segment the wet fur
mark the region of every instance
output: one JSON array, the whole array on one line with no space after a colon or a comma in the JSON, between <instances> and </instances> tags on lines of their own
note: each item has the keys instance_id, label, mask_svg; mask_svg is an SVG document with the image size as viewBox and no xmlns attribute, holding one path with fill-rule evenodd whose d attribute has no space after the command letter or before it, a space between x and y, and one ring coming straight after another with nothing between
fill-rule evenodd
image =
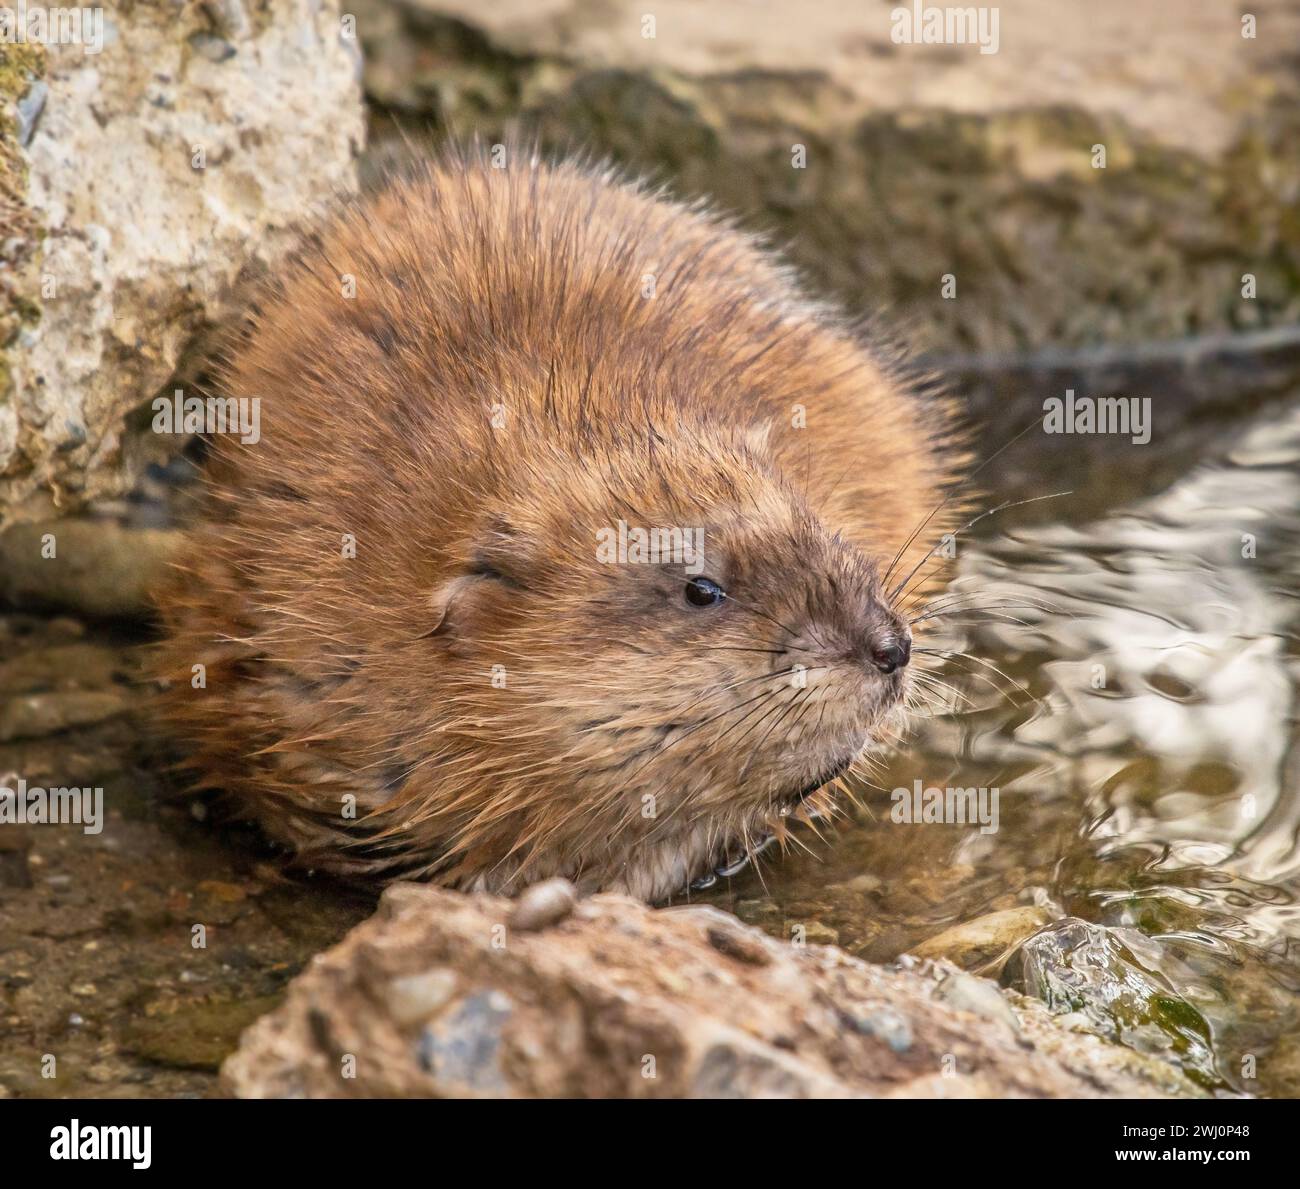
<instances>
[{"instance_id":1,"label":"wet fur","mask_svg":"<svg viewBox=\"0 0 1300 1189\"><path fill-rule=\"evenodd\" d=\"M550 874L658 900L780 824L810 788L844 768L897 719L909 678L864 664L864 632L905 622L881 577L895 558L890 586L919 564L957 514L944 500L960 464L948 409L832 309L807 299L770 251L718 218L579 163L550 164L515 148L504 170L477 153L447 155L328 219L258 298L255 315L227 350L220 385L228 396L262 396L261 442L214 441L202 521L160 603L165 624L163 717L198 787L220 790L308 867L509 891ZM704 526L707 573L734 596L717 609L688 606L680 567L599 564L594 534L622 519L635 526ZM806 688L791 683L794 664L808 668ZM206 687L193 688L193 665L205 666ZM356 558L344 557L344 533L356 538Z\"/></svg>"}]
</instances>

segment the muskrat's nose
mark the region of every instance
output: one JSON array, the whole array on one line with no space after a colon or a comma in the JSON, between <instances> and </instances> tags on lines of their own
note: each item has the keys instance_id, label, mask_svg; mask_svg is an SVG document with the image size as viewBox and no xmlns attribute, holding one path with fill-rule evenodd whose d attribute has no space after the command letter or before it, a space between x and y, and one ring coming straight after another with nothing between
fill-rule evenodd
<instances>
[{"instance_id":1,"label":"muskrat's nose","mask_svg":"<svg viewBox=\"0 0 1300 1189\"><path fill-rule=\"evenodd\" d=\"M870 655L873 665L883 673L889 674L906 665L910 658L910 642L908 638L886 633L874 637L871 642Z\"/></svg>"}]
</instances>

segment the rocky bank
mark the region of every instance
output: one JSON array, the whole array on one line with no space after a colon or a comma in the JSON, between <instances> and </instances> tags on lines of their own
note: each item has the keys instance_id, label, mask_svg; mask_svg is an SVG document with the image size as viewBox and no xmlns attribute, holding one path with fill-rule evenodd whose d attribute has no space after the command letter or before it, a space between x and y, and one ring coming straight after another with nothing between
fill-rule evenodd
<instances>
[{"instance_id":1,"label":"rocky bank","mask_svg":"<svg viewBox=\"0 0 1300 1189\"><path fill-rule=\"evenodd\" d=\"M384 894L378 914L314 961L290 987L284 1004L252 1026L222 1070L226 1087L238 1096L339 1098L412 1096L714 1098L1163 1096L1197 1093L1172 1066L1061 1026L1040 1003L1012 994L946 963L907 959L889 968L857 961L834 947L778 941L711 907L653 910L623 897L601 895L581 902L562 920L564 894L539 884L520 902L401 884Z\"/></svg>"}]
</instances>

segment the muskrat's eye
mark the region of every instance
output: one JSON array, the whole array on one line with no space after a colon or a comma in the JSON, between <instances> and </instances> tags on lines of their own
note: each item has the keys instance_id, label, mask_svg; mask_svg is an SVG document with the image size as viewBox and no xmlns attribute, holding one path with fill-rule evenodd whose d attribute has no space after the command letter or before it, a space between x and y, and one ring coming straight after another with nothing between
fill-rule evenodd
<instances>
[{"instance_id":1,"label":"muskrat's eye","mask_svg":"<svg viewBox=\"0 0 1300 1189\"><path fill-rule=\"evenodd\" d=\"M687 582L685 589L685 595L687 602L694 606L701 607L709 607L718 605L727 597L726 593L718 583L708 578L696 578Z\"/></svg>"}]
</instances>

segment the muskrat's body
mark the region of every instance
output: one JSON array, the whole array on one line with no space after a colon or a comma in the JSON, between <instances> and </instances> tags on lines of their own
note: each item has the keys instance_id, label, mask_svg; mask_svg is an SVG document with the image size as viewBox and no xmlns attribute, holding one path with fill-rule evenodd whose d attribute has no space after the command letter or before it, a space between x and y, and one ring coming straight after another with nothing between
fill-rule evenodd
<instances>
[{"instance_id":1,"label":"muskrat's body","mask_svg":"<svg viewBox=\"0 0 1300 1189\"><path fill-rule=\"evenodd\" d=\"M336 218L266 294L222 375L228 396L261 398L261 441L216 440L205 516L175 582L163 593L165 714L201 786L222 790L310 867L507 890L553 874L654 899L671 894L774 828L784 813L851 763L898 709L907 691L908 622L881 577L900 584L949 526L942 489L954 479L944 411L911 395L835 315L802 297L787 272L751 240L710 217L575 165L547 165L516 153L502 170L481 157L449 157ZM625 527L703 532L703 555L644 564L599 553Z\"/></svg>"}]
</instances>

